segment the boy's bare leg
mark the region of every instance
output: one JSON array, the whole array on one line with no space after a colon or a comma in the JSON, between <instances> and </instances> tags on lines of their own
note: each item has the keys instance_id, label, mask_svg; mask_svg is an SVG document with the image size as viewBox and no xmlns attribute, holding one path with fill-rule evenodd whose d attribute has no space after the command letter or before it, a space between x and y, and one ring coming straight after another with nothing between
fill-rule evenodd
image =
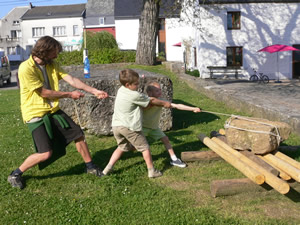
<instances>
[{"instance_id":1,"label":"boy's bare leg","mask_svg":"<svg viewBox=\"0 0 300 225\"><path fill-rule=\"evenodd\" d=\"M165 136L160 139L163 143L166 149L168 150L171 160L170 164L174 166L177 166L183 168L187 166L187 165L178 158L177 157L174 152L172 145L171 145L169 140L167 136Z\"/></svg>"},{"instance_id":2,"label":"boy's bare leg","mask_svg":"<svg viewBox=\"0 0 300 225\"><path fill-rule=\"evenodd\" d=\"M124 152L118 147L113 153L111 157L109 162L103 171L104 176L105 175L109 173L113 168L113 167L115 164L120 158Z\"/></svg>"},{"instance_id":3,"label":"boy's bare leg","mask_svg":"<svg viewBox=\"0 0 300 225\"><path fill-rule=\"evenodd\" d=\"M171 158L173 157L171 156L175 156L175 154L171 144L167 136L165 136L160 139L163 143L165 147L168 151Z\"/></svg>"},{"instance_id":4,"label":"boy's bare leg","mask_svg":"<svg viewBox=\"0 0 300 225\"><path fill-rule=\"evenodd\" d=\"M148 169L150 169L154 167L153 164L152 157L151 153L149 149L148 149L144 151L143 150L142 154L145 161Z\"/></svg>"},{"instance_id":5,"label":"boy's bare leg","mask_svg":"<svg viewBox=\"0 0 300 225\"><path fill-rule=\"evenodd\" d=\"M153 178L162 176L162 173L159 171L155 169L154 170L153 160L152 162L152 157L151 153L149 149L146 150L142 152L144 160L145 160L147 166L148 172L148 176L149 178Z\"/></svg>"}]
</instances>

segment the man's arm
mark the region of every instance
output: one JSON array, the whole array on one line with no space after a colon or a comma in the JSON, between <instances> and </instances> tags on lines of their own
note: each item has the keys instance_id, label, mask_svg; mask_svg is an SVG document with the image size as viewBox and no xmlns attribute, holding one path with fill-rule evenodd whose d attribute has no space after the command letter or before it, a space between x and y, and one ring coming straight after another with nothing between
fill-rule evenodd
<instances>
[{"instance_id":1,"label":"man's arm","mask_svg":"<svg viewBox=\"0 0 300 225\"><path fill-rule=\"evenodd\" d=\"M39 93L39 94L41 97L53 100L56 99L62 98L66 98L79 99L79 98L84 96L84 93L83 93L79 91L66 92L50 90L43 87L41 87L35 90Z\"/></svg>"},{"instance_id":2,"label":"man's arm","mask_svg":"<svg viewBox=\"0 0 300 225\"><path fill-rule=\"evenodd\" d=\"M99 99L108 97L108 94L105 92L92 87L88 85L87 85L77 78L74 77L70 75L68 75L63 78L63 79L73 87L77 88L78 89L83 90L90 93L94 95Z\"/></svg>"},{"instance_id":3,"label":"man's arm","mask_svg":"<svg viewBox=\"0 0 300 225\"><path fill-rule=\"evenodd\" d=\"M201 109L197 107L192 107L185 105L181 104L177 104L171 103L172 108L175 108L181 110L192 111L196 113L201 112Z\"/></svg>"}]
</instances>

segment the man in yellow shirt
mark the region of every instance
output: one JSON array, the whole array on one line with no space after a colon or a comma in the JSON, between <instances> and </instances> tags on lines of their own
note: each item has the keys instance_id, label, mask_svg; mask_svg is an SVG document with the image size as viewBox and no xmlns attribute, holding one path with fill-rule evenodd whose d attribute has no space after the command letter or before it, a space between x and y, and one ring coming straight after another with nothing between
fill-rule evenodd
<instances>
[{"instance_id":1,"label":"man in yellow shirt","mask_svg":"<svg viewBox=\"0 0 300 225\"><path fill-rule=\"evenodd\" d=\"M79 99L85 95L81 91L63 92L59 91L59 80L62 79L75 88L88 92L94 95L99 99L108 97L107 93L96 89L85 84L78 79L64 72L55 60L57 56L62 50L62 46L58 41L53 38L48 36L44 36L37 41L33 49L30 58L22 63L19 68L19 75L22 117L24 121L28 126L32 134L35 147L37 152L27 157L20 167L14 170L8 177L8 181L13 187L17 187L21 189L25 188L25 183L22 174L29 169L34 166L49 159L55 149L54 139L58 139L64 149L70 142L74 141L77 149L86 164L86 172L101 177L103 172L92 162L91 156L84 138L84 134L80 127L67 115L59 108L59 98L66 98Z\"/></svg>"}]
</instances>

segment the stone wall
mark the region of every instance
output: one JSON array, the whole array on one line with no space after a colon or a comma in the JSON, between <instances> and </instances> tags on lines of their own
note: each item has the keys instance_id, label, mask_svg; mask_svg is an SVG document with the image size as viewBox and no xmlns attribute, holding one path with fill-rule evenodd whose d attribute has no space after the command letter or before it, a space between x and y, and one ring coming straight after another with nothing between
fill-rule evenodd
<instances>
[{"instance_id":1,"label":"stone wall","mask_svg":"<svg viewBox=\"0 0 300 225\"><path fill-rule=\"evenodd\" d=\"M113 112L114 101L115 99L111 97L109 98L100 100L87 93L86 96L78 100L73 100L68 98L60 100L60 108L64 111L78 124L82 126L86 131L88 133L96 135L112 135L111 123ZM72 66L64 67L65 70L71 75L78 78L87 84L100 90L104 90L111 96L116 96L117 91L121 85L118 79L118 75L124 64L112 64L108 65L91 65L91 78L87 79L83 78L83 66ZM140 85L139 91L143 93L146 83L152 80L158 81L161 85L163 94L162 98L169 101L172 101L173 94L172 83L168 77L146 71L135 69L140 75ZM170 109L163 109L159 127L164 131L170 130L172 127L172 113ZM60 84L60 91L73 91L75 89L61 79ZM143 74L145 78L141 77Z\"/></svg>"}]
</instances>

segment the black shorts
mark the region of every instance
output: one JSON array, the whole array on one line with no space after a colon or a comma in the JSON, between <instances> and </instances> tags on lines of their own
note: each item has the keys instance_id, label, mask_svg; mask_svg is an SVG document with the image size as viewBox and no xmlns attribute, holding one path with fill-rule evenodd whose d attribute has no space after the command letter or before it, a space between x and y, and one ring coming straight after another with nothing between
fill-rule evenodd
<instances>
[{"instance_id":1,"label":"black shorts","mask_svg":"<svg viewBox=\"0 0 300 225\"><path fill-rule=\"evenodd\" d=\"M60 143L64 144L64 148L66 146L73 141L76 140L84 135L84 134L81 128L65 113L61 110L60 110L56 112L56 114L60 114L68 123L70 127L68 128L62 128L58 121L52 117L50 117L51 124L54 138L58 138L60 141ZM35 129L32 133L33 138L38 152L41 153L47 152L53 149L53 140L50 139L47 133L46 129L44 125L41 125L41 126Z\"/></svg>"}]
</instances>

